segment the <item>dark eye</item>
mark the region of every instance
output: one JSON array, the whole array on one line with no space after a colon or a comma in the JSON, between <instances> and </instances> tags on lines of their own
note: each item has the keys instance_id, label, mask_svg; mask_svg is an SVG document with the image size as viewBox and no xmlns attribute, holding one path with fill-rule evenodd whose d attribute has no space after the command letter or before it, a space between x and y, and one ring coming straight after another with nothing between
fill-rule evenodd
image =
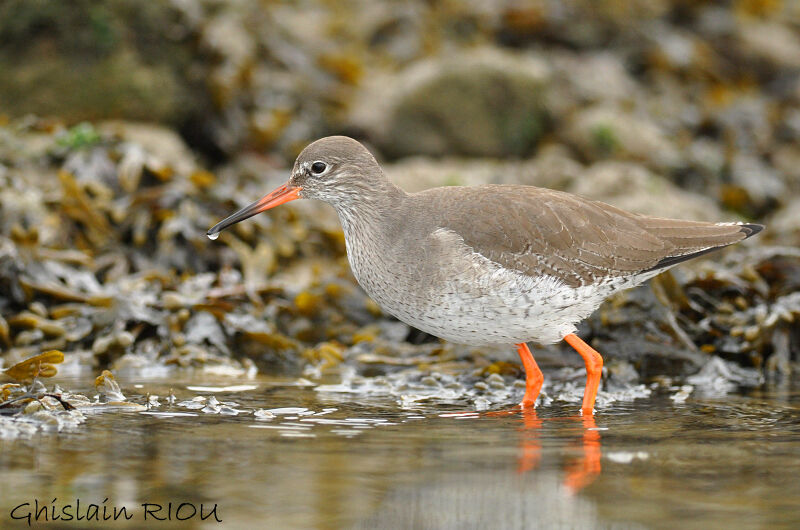
<instances>
[{"instance_id":1,"label":"dark eye","mask_svg":"<svg viewBox=\"0 0 800 530\"><path fill-rule=\"evenodd\" d=\"M316 161L318 162L314 162L311 166L311 169L312 173L316 174L320 174L324 172L326 170L327 166L324 162Z\"/></svg>"}]
</instances>

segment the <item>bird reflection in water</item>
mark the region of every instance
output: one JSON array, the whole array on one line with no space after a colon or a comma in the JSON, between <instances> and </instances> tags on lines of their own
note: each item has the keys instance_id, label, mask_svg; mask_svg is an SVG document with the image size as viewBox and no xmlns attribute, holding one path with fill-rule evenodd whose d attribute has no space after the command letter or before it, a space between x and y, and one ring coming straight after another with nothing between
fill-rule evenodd
<instances>
[{"instance_id":1,"label":"bird reflection in water","mask_svg":"<svg viewBox=\"0 0 800 530\"><path fill-rule=\"evenodd\" d=\"M601 472L601 437L593 416L587 415L580 415L563 418L550 418L546 421L555 421L553 420L576 422L580 424L582 429L582 435L580 441L581 450L579 459L567 465L564 485L570 493L576 493L593 482ZM538 467L542 455L541 438L544 421L538 417L535 409L523 409L520 413L518 409L507 413L521 415L522 423L520 430L518 464L517 469L519 473L526 473Z\"/></svg>"}]
</instances>

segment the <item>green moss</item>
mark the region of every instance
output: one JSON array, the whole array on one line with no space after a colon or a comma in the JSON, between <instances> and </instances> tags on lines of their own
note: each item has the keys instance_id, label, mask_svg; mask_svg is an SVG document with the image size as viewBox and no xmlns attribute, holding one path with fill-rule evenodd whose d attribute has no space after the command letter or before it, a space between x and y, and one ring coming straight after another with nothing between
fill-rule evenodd
<instances>
[{"instance_id":1,"label":"green moss","mask_svg":"<svg viewBox=\"0 0 800 530\"><path fill-rule=\"evenodd\" d=\"M619 148L619 141L612 126L608 124L598 124L591 128L592 143L595 149L606 155L611 154Z\"/></svg>"},{"instance_id":2,"label":"green moss","mask_svg":"<svg viewBox=\"0 0 800 530\"><path fill-rule=\"evenodd\" d=\"M462 181L459 175L455 173L451 173L446 176L444 183L445 186L458 186L463 185Z\"/></svg>"},{"instance_id":3,"label":"green moss","mask_svg":"<svg viewBox=\"0 0 800 530\"><path fill-rule=\"evenodd\" d=\"M100 142L101 138L99 134L96 130L93 125L87 122L82 122L70 128L63 136L58 138L57 143L62 146L72 149L79 149L89 147Z\"/></svg>"}]
</instances>

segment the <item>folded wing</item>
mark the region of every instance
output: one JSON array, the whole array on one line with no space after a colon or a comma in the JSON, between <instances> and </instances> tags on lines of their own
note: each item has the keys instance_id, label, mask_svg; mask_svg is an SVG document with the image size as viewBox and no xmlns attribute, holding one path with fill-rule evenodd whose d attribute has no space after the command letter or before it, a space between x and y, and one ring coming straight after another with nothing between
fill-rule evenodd
<instances>
[{"instance_id":1,"label":"folded wing","mask_svg":"<svg viewBox=\"0 0 800 530\"><path fill-rule=\"evenodd\" d=\"M505 186L494 185L462 189L458 194L449 193L445 187L430 191L443 203L458 201L457 207L439 207L438 224L458 234L474 251L503 266L530 275L550 274L573 286L587 285L606 279L631 276L665 269L681 262L742 240L760 231L764 227L755 224L713 223L649 217L624 211L609 205L563 192L526 186ZM503 212L488 218L485 212Z\"/></svg>"}]
</instances>

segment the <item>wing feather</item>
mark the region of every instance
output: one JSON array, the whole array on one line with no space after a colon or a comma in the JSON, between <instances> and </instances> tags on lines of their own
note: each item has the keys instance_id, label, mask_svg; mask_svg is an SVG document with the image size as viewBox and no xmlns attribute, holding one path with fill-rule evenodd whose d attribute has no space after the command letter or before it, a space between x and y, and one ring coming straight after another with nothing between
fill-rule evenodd
<instances>
[{"instance_id":1,"label":"wing feather","mask_svg":"<svg viewBox=\"0 0 800 530\"><path fill-rule=\"evenodd\" d=\"M436 206L431 218L437 226L455 232L476 252L501 265L531 275L550 274L573 286L587 285L608 278L631 276L658 268L661 262L665 268L681 261L682 257L733 244L758 231L760 225L719 224L649 217L624 211L607 204L563 192L528 186L489 185L463 188L437 188L415 194Z\"/></svg>"}]
</instances>

